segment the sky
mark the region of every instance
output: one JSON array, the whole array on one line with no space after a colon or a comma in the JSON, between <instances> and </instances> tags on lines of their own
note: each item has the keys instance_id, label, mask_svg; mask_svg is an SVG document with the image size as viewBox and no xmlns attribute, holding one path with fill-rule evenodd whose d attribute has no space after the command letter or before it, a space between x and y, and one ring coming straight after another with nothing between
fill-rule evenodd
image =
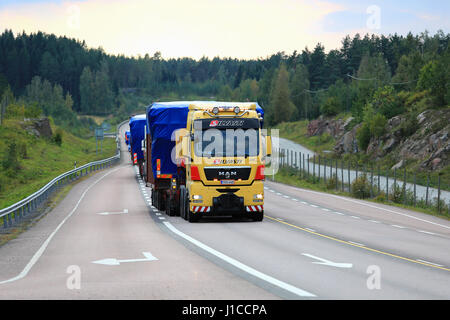
<instances>
[{"instance_id":1,"label":"sky","mask_svg":"<svg viewBox=\"0 0 450 320\"><path fill-rule=\"evenodd\" d=\"M396 33L405 35L410 31L417 35L426 30L433 34L440 30L450 32L450 0L390 0L362 0L358 1L342 0L76 0L0 0L0 31L11 29L14 33L42 31L85 41L88 47L97 48L102 47L105 52L118 55L135 56L152 55L159 50L164 58L191 57L197 59L206 56L212 58L217 56L244 59L264 58L280 51L290 54L295 50L300 51L306 47L311 50L320 42L327 51L341 47L341 40L347 35L372 33L388 35Z\"/></svg>"}]
</instances>

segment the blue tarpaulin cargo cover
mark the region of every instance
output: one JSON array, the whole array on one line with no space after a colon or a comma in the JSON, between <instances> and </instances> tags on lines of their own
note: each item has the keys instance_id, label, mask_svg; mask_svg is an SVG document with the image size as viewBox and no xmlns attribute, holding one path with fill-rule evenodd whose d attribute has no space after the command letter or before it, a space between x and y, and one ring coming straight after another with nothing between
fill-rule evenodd
<instances>
[{"instance_id":1,"label":"blue tarpaulin cargo cover","mask_svg":"<svg viewBox=\"0 0 450 320\"><path fill-rule=\"evenodd\" d=\"M145 136L146 114L141 115L137 115L132 117L129 122L130 130L130 144L132 153L137 153L137 159L140 160L145 159L142 151L141 144Z\"/></svg>"},{"instance_id":2,"label":"blue tarpaulin cargo cover","mask_svg":"<svg viewBox=\"0 0 450 320\"><path fill-rule=\"evenodd\" d=\"M177 101L173 102L156 102L147 107L146 116L147 114L147 133L150 133L152 139L151 146L151 164L154 178L156 175L156 159L161 159L161 174L171 174L175 178L177 174L177 166L172 160L171 153L175 146L172 135L177 129L186 128L188 111L189 105L205 105L213 107L216 106L233 106L237 104L242 104L242 102L228 102L206 101ZM247 104L256 104L257 110L263 117L264 111L255 101Z\"/></svg>"}]
</instances>

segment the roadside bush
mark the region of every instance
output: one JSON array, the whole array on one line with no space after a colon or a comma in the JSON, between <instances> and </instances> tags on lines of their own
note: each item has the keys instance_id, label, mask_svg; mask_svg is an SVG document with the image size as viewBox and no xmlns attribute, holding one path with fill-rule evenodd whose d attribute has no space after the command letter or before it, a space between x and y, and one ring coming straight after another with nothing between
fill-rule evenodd
<instances>
[{"instance_id":1,"label":"roadside bush","mask_svg":"<svg viewBox=\"0 0 450 320\"><path fill-rule=\"evenodd\" d=\"M19 155L22 159L26 159L28 157L27 150L27 146L25 142L21 142L23 143L19 143L18 148L18 153Z\"/></svg>"},{"instance_id":2,"label":"roadside bush","mask_svg":"<svg viewBox=\"0 0 450 320\"><path fill-rule=\"evenodd\" d=\"M386 200L386 196L384 192L381 192L381 193L377 195L374 199L376 202L380 202L381 203L385 201Z\"/></svg>"},{"instance_id":3,"label":"roadside bush","mask_svg":"<svg viewBox=\"0 0 450 320\"><path fill-rule=\"evenodd\" d=\"M52 138L52 140L56 145L61 146L62 144L63 137L63 133L61 129L57 129L55 133Z\"/></svg>"},{"instance_id":4,"label":"roadside bush","mask_svg":"<svg viewBox=\"0 0 450 320\"><path fill-rule=\"evenodd\" d=\"M2 160L2 166L4 170L8 172L8 175L13 174L19 170L20 169L20 165L17 154L17 146L15 142L13 140L8 146L7 151Z\"/></svg>"},{"instance_id":5,"label":"roadside bush","mask_svg":"<svg viewBox=\"0 0 450 320\"><path fill-rule=\"evenodd\" d=\"M401 203L403 199L403 188L397 184L393 184L395 185L392 185L389 194L389 200L396 203Z\"/></svg>"},{"instance_id":6,"label":"roadside bush","mask_svg":"<svg viewBox=\"0 0 450 320\"><path fill-rule=\"evenodd\" d=\"M370 142L371 136L369 123L364 122L362 126L358 129L357 134L357 138L358 144L361 150L365 151L367 148Z\"/></svg>"},{"instance_id":7,"label":"roadside bush","mask_svg":"<svg viewBox=\"0 0 450 320\"><path fill-rule=\"evenodd\" d=\"M328 190L335 189L336 187L336 180L337 180L335 175L332 175L332 177L328 178L326 183L326 187Z\"/></svg>"},{"instance_id":8,"label":"roadside bush","mask_svg":"<svg viewBox=\"0 0 450 320\"><path fill-rule=\"evenodd\" d=\"M361 199L369 198L370 196L370 189L371 187L366 174L365 176L365 174L358 177L352 182L351 187L351 194L355 197Z\"/></svg>"},{"instance_id":9,"label":"roadside bush","mask_svg":"<svg viewBox=\"0 0 450 320\"><path fill-rule=\"evenodd\" d=\"M320 108L321 113L327 116L332 116L338 114L339 111L341 107L340 108L340 104L337 98L335 97L329 97L322 105Z\"/></svg>"},{"instance_id":10,"label":"roadside bush","mask_svg":"<svg viewBox=\"0 0 450 320\"><path fill-rule=\"evenodd\" d=\"M408 137L412 135L417 131L419 127L418 124L417 115L414 113L408 115L407 119L401 124L400 128L401 136L404 138Z\"/></svg>"}]
</instances>

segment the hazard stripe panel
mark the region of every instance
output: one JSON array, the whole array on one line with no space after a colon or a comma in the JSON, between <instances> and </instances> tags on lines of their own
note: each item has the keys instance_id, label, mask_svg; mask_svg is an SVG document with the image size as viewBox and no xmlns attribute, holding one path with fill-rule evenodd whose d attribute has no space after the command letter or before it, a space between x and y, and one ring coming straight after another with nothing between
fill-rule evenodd
<instances>
[{"instance_id":1,"label":"hazard stripe panel","mask_svg":"<svg viewBox=\"0 0 450 320\"><path fill-rule=\"evenodd\" d=\"M193 212L198 213L196 212L206 213L210 212L210 209L212 209L208 206L193 206Z\"/></svg>"},{"instance_id":2,"label":"hazard stripe panel","mask_svg":"<svg viewBox=\"0 0 450 320\"><path fill-rule=\"evenodd\" d=\"M263 210L263 206L261 205L258 205L254 206L246 206L246 211L249 212L262 212Z\"/></svg>"}]
</instances>

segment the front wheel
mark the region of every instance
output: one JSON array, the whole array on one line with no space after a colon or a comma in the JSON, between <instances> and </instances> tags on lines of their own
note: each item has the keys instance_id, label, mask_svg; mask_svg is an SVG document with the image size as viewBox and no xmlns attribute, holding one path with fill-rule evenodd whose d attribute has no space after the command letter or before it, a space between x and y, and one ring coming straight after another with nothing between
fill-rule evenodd
<instances>
[{"instance_id":1,"label":"front wheel","mask_svg":"<svg viewBox=\"0 0 450 320\"><path fill-rule=\"evenodd\" d=\"M190 210L189 200L189 196L186 192L186 200L185 202L186 206L185 213L187 217L185 218L190 222L197 222L201 217L200 213L195 213Z\"/></svg>"},{"instance_id":2,"label":"front wheel","mask_svg":"<svg viewBox=\"0 0 450 320\"><path fill-rule=\"evenodd\" d=\"M186 204L186 195L187 195L186 191L186 187L183 185L181 187L180 185L180 190L179 209L179 213L182 218L186 220L187 220L187 218L186 213L189 208L188 207Z\"/></svg>"}]
</instances>

